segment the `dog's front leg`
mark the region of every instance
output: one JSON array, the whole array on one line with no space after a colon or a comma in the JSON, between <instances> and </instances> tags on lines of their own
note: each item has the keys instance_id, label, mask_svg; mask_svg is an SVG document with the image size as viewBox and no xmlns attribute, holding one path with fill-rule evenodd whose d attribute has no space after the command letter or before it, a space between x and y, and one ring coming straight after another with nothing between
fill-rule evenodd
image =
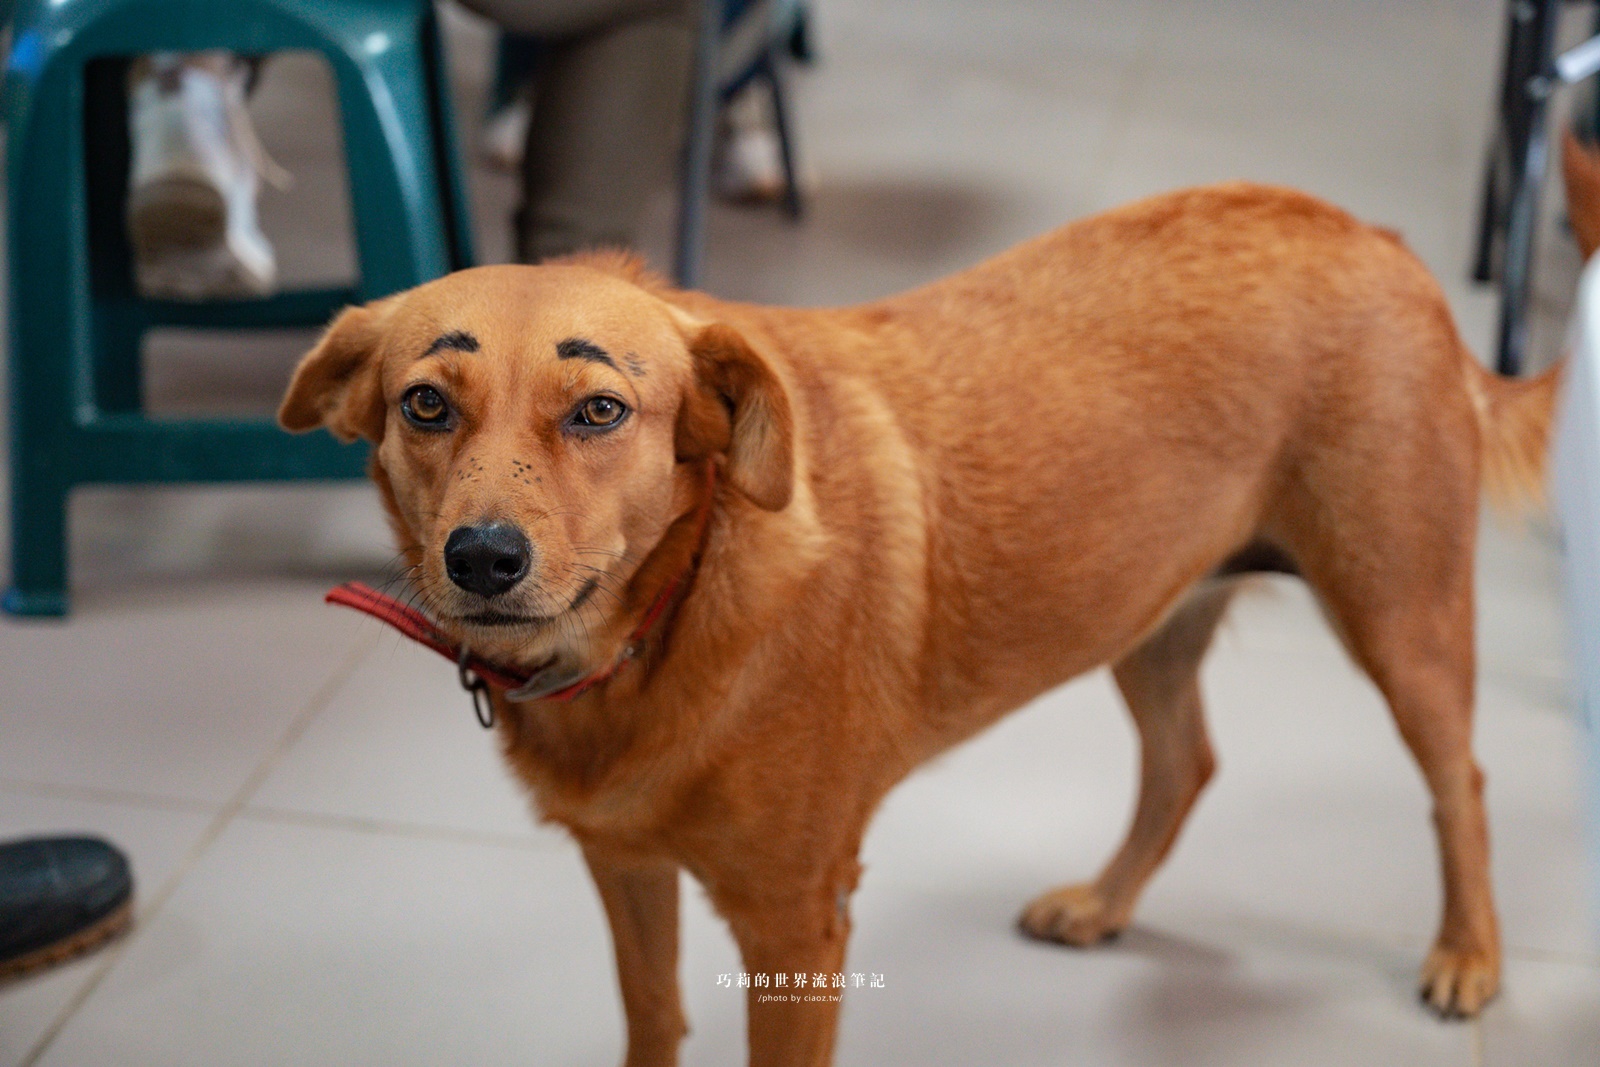
<instances>
[{"instance_id":1,"label":"dog's front leg","mask_svg":"<svg viewBox=\"0 0 1600 1067\"><path fill-rule=\"evenodd\" d=\"M834 984L833 975L842 972L849 929L846 888L830 887L817 892L762 900L718 901L718 906L730 924L753 982L747 995L749 1067L826 1067L830 1064L843 990ZM786 978L782 988L777 983L779 974Z\"/></svg>"},{"instance_id":2,"label":"dog's front leg","mask_svg":"<svg viewBox=\"0 0 1600 1067\"><path fill-rule=\"evenodd\" d=\"M679 936L678 867L670 862L643 862L615 856L593 846L584 848L585 858L600 894L611 927L628 1032L624 1067L670 1067L677 1063L677 1048L687 1030L680 999L677 966Z\"/></svg>"}]
</instances>

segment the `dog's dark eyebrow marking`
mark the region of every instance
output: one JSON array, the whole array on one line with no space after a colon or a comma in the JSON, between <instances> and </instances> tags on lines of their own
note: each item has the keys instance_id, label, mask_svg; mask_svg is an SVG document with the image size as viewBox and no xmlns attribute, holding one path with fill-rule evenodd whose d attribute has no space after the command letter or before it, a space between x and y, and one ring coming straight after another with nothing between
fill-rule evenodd
<instances>
[{"instance_id":1,"label":"dog's dark eyebrow marking","mask_svg":"<svg viewBox=\"0 0 1600 1067\"><path fill-rule=\"evenodd\" d=\"M621 371L606 351L584 338L572 337L557 343L557 354L559 359L582 359L603 363Z\"/></svg>"},{"instance_id":2,"label":"dog's dark eyebrow marking","mask_svg":"<svg viewBox=\"0 0 1600 1067\"><path fill-rule=\"evenodd\" d=\"M471 334L459 330L447 333L436 339L425 352L424 356L430 355L442 350L450 350L468 353L476 353L481 349L478 340Z\"/></svg>"}]
</instances>

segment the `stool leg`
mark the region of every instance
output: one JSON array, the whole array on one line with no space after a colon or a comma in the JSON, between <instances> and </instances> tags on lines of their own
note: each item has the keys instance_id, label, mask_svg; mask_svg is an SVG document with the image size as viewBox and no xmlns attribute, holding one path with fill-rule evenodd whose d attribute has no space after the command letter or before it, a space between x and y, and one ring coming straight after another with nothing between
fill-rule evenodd
<instances>
[{"instance_id":1,"label":"stool leg","mask_svg":"<svg viewBox=\"0 0 1600 1067\"><path fill-rule=\"evenodd\" d=\"M11 516L12 556L12 584L0 600L0 605L7 614L23 616L62 616L68 613L69 599L66 591L67 571L67 488L44 478L19 479L19 472L14 466Z\"/></svg>"},{"instance_id":2,"label":"stool leg","mask_svg":"<svg viewBox=\"0 0 1600 1067\"><path fill-rule=\"evenodd\" d=\"M83 385L93 374L86 237L81 66L63 62L47 70L35 89L33 106L21 117L14 117L8 129L7 187L9 271L10 489L12 585L0 602L6 612L28 615L59 615L67 612L67 497L82 468L82 442L77 423L80 402L88 399Z\"/></svg>"},{"instance_id":3,"label":"stool leg","mask_svg":"<svg viewBox=\"0 0 1600 1067\"><path fill-rule=\"evenodd\" d=\"M74 329L72 310L85 311L80 301L56 295L54 304L81 304L71 310L42 304L33 295L66 290L59 282L70 258L65 255L37 263L18 253L46 236L61 240L61 220L26 214L27 198L12 181L9 192L11 216L10 443L11 587L0 601L4 611L17 615L64 615L67 611L67 501L77 457L77 436L72 414L75 368L87 347L83 329ZM57 216L72 209L63 201L56 210ZM11 151L22 150L13 136Z\"/></svg>"},{"instance_id":4,"label":"stool leg","mask_svg":"<svg viewBox=\"0 0 1600 1067\"><path fill-rule=\"evenodd\" d=\"M419 37L406 41L393 41L378 55L357 51L332 53L345 136L345 155L361 274L360 289L363 298L372 299L437 278L452 269L452 240L450 214L441 191L447 188L437 169L439 157L431 122L416 122L411 116L430 115L432 93L427 78L426 43Z\"/></svg>"},{"instance_id":5,"label":"stool leg","mask_svg":"<svg viewBox=\"0 0 1600 1067\"><path fill-rule=\"evenodd\" d=\"M86 65L83 126L90 278L93 307L93 399L98 410L133 414L143 409L142 358L140 344L146 325L133 284L133 250L127 235L125 218L131 159L127 90L130 61L121 58L95 60Z\"/></svg>"}]
</instances>

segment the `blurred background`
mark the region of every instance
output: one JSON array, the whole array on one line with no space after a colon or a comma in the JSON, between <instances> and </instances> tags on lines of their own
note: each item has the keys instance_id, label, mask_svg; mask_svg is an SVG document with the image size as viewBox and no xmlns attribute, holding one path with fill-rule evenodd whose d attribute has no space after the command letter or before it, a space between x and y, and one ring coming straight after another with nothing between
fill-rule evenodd
<instances>
[{"instance_id":1,"label":"blurred background","mask_svg":"<svg viewBox=\"0 0 1600 1067\"><path fill-rule=\"evenodd\" d=\"M108 951L0 989L0 1065L615 1063L623 1032L603 915L571 842L535 824L447 667L373 622L320 604L326 586L382 572L392 553L373 490L357 481L283 486L80 489L72 502L72 616L64 621L0 620L0 836L90 830L127 848L140 886L134 931ZM846 999L838 1064L1571 1064L1593 1062L1600 1043L1600 965L1591 918L1579 741L1550 525L1485 519L1480 573L1480 757L1486 769L1507 965L1503 996L1477 1021L1443 1025L1416 1004L1414 978L1437 922L1438 884L1426 797L1375 691L1351 666L1298 584L1267 579L1235 609L1204 676L1221 771L1127 935L1086 953L1025 942L1012 930L1017 910L1044 886L1091 875L1120 836L1130 810L1136 753L1127 719L1103 673L1073 682L915 777L890 798L868 842L850 966L887 979ZM1297 186L1398 231L1439 277L1470 347L1492 357L1497 296L1468 279L1508 9L1493 0L813 0L809 28L815 62L786 70L806 213L797 224L773 207L711 201L702 287L727 298L811 306L868 300L940 277L1068 220L1159 191L1234 177ZM248 106L261 139L295 184L262 192L261 213L285 285L347 282L355 273L340 135L327 65L310 53L283 53L265 64ZM147 339L145 392L161 414L270 412L315 331L231 332L168 328ZM489 161L482 134L494 77L495 29L451 3L440 10L480 263L509 260L518 177ZM689 886L681 974L691 1029L682 1062L728 1064L743 1056L743 995L715 983L739 965L730 938ZM1546 189L1533 278L1531 366L1557 357L1579 267L1554 176ZM649 209L639 248L659 270L672 264L675 192L664 187ZM1588 36L1593 6L1568 4L1562 40Z\"/></svg>"}]
</instances>

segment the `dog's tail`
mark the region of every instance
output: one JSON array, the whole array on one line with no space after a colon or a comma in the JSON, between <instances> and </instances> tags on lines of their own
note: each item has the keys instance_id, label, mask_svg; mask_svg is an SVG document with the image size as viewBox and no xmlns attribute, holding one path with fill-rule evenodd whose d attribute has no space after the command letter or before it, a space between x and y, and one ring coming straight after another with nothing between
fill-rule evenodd
<instances>
[{"instance_id":1,"label":"dog's tail","mask_svg":"<svg viewBox=\"0 0 1600 1067\"><path fill-rule=\"evenodd\" d=\"M1547 471L1555 404L1564 366L1564 361L1529 379L1505 378L1484 369L1465 351L1468 381L1478 419L1481 445L1480 454L1482 484L1490 502L1499 508L1515 513L1547 506Z\"/></svg>"},{"instance_id":2,"label":"dog's tail","mask_svg":"<svg viewBox=\"0 0 1600 1067\"><path fill-rule=\"evenodd\" d=\"M1564 360L1531 379L1508 379L1486 371L1463 349L1463 356L1480 427L1482 479L1486 495L1495 506L1514 512L1547 505L1547 466L1555 403L1563 371ZM1583 144L1569 129L1564 132L1561 155L1568 217L1585 261L1600 247L1600 147Z\"/></svg>"},{"instance_id":3,"label":"dog's tail","mask_svg":"<svg viewBox=\"0 0 1600 1067\"><path fill-rule=\"evenodd\" d=\"M1566 196L1568 217L1583 258L1587 260L1600 246L1600 148L1582 143L1569 127L1563 134L1561 157Z\"/></svg>"},{"instance_id":4,"label":"dog's tail","mask_svg":"<svg viewBox=\"0 0 1600 1067\"><path fill-rule=\"evenodd\" d=\"M1482 482L1491 503L1513 513L1546 506L1548 456L1555 404L1565 361L1559 362L1538 376L1527 379L1509 379L1487 372L1463 349L1463 356L1480 428ZM1600 147L1584 144L1569 129L1564 132L1561 155L1568 217L1585 261L1600 247Z\"/></svg>"}]
</instances>

